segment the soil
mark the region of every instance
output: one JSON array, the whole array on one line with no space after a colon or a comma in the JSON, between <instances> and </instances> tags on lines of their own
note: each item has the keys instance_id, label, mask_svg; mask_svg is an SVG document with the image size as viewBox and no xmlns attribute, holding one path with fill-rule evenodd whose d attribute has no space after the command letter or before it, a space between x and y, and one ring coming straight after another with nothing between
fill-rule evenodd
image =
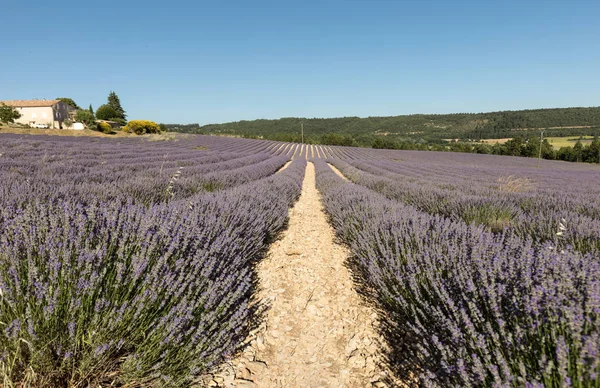
<instances>
[{"instance_id":1,"label":"soil","mask_svg":"<svg viewBox=\"0 0 600 388\"><path fill-rule=\"evenodd\" d=\"M328 164L328 165L336 175L337 175L345 181L349 182L349 179L345 177L341 171L331 164Z\"/></svg>"},{"instance_id":2,"label":"soil","mask_svg":"<svg viewBox=\"0 0 600 388\"><path fill-rule=\"evenodd\" d=\"M290 212L289 227L283 234L281 239L272 244L268 256L259 265L257 269L260 280L259 300L269 306L264 323L248 339L249 345L243 353L205 380L208 386L235 387L383 387L386 374L380 365L381 355L385 345L377 333L377 314L366 305L355 291L350 271L344 266L349 253L345 247L336 243L334 232L327 220L315 184L315 169L313 163L308 163L301 196Z\"/></svg>"}]
</instances>

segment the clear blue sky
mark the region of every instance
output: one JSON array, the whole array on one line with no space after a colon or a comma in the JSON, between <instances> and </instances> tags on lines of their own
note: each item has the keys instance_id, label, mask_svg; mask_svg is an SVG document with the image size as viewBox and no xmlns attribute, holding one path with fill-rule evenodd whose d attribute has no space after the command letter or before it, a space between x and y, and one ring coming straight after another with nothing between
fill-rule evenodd
<instances>
[{"instance_id":1,"label":"clear blue sky","mask_svg":"<svg viewBox=\"0 0 600 388\"><path fill-rule=\"evenodd\" d=\"M211 123L261 118L304 117L377 116L418 113L475 112L511 109L600 105L600 1L555 1L551 0L395 1L374 0L242 1L47 1L32 0L24 2L12 1L3 4L0 25L4 36L0 58L0 99L18 99L70 97L83 106L103 104L110 90L116 91L131 119L150 119L158 122Z\"/></svg>"}]
</instances>

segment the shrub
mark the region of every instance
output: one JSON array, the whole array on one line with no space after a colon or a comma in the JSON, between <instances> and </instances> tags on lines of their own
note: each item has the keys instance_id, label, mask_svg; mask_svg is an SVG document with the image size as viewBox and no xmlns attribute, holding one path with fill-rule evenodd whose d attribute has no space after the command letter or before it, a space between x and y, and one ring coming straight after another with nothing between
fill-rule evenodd
<instances>
[{"instance_id":1,"label":"shrub","mask_svg":"<svg viewBox=\"0 0 600 388\"><path fill-rule=\"evenodd\" d=\"M72 120L67 119L63 121L64 126L68 128L72 126L73 122Z\"/></svg>"},{"instance_id":2,"label":"shrub","mask_svg":"<svg viewBox=\"0 0 600 388\"><path fill-rule=\"evenodd\" d=\"M123 129L123 131L128 132L134 133L138 135L146 134L159 133L161 132L158 124L154 122L146 120L131 120Z\"/></svg>"},{"instance_id":3,"label":"shrub","mask_svg":"<svg viewBox=\"0 0 600 388\"><path fill-rule=\"evenodd\" d=\"M109 121L112 121L118 123L122 126L125 126L127 124L127 120L119 118L113 118Z\"/></svg>"},{"instance_id":4,"label":"shrub","mask_svg":"<svg viewBox=\"0 0 600 388\"><path fill-rule=\"evenodd\" d=\"M5 105L3 102L0 106L0 121L7 123L14 123L14 120L18 119L22 116L21 115L14 107Z\"/></svg>"},{"instance_id":5,"label":"shrub","mask_svg":"<svg viewBox=\"0 0 600 388\"><path fill-rule=\"evenodd\" d=\"M112 132L112 128L111 125L105 122L98 122L97 126L97 130L104 133L108 134Z\"/></svg>"},{"instance_id":6,"label":"shrub","mask_svg":"<svg viewBox=\"0 0 600 388\"><path fill-rule=\"evenodd\" d=\"M83 123L87 126L89 127L93 126L95 122L95 118L94 115L87 110L80 110L76 112L76 120L79 122Z\"/></svg>"},{"instance_id":7,"label":"shrub","mask_svg":"<svg viewBox=\"0 0 600 388\"><path fill-rule=\"evenodd\" d=\"M99 107L96 111L96 116L98 119L105 120L113 120L119 116L118 112L112 107L106 104L104 104Z\"/></svg>"}]
</instances>

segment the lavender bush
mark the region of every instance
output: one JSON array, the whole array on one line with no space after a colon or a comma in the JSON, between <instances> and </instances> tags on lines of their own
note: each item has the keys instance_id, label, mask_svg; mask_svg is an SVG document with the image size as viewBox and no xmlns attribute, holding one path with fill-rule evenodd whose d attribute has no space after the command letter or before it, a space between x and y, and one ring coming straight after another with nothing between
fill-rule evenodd
<instances>
[{"instance_id":1,"label":"lavender bush","mask_svg":"<svg viewBox=\"0 0 600 388\"><path fill-rule=\"evenodd\" d=\"M0 195L12 202L23 203L31 199L44 200L68 200L74 197L79 198L80 202L89 199L101 199L107 202L131 199L145 205L162 202L167 198L182 198L199 193L226 189L271 175L289 161L289 156L269 154L265 152L268 145L257 142L262 148L256 147L248 153L212 150L198 150L193 139L185 142L170 142L166 144L149 143L142 147L130 142L116 146L111 142L100 143L53 139L42 142L25 142L10 138L1 145L3 153L0 177L4 182L0 187ZM166 193L167 184L176 174L180 176L172 187L172 196Z\"/></svg>"},{"instance_id":2,"label":"lavender bush","mask_svg":"<svg viewBox=\"0 0 600 388\"><path fill-rule=\"evenodd\" d=\"M315 160L318 188L323 194L324 205L338 234L351 248L353 255L351 263L361 281L363 291L372 298L382 315L383 331L390 345L389 363L401 378L425 386L566 386L587 387L600 385L600 262L591 254L582 254L565 244L557 245L507 233L492 233L482 226L422 212L415 208L386 198L368 189L344 181L331 171L324 160Z\"/></svg>"},{"instance_id":3,"label":"lavender bush","mask_svg":"<svg viewBox=\"0 0 600 388\"><path fill-rule=\"evenodd\" d=\"M505 177L504 172L478 172L469 168L469 179L459 178L460 168L441 176L427 174L427 166L423 166L420 177L410 177L400 172L401 168L412 169L411 165L396 162L329 159L330 163L342 171L349 179L358 184L369 188L389 198L401 201L430 214L438 214L451 219L460 219L466 222L480 224L495 232L503 231L516 234L521 237L530 237L540 241L551 241L556 244L556 233L562 219L566 220L568 231L561 239L582 252L600 252L600 207L597 199L589 193L594 192L586 185L590 182L572 184L585 186L588 192L575 188L573 193L565 191L563 186L557 186L548 181L537 185L546 184L542 187L534 187L527 179L528 185L525 192L506 192L501 180L490 181L486 176ZM589 179L600 181L596 175L588 174L581 176L551 171L545 174L576 180Z\"/></svg>"},{"instance_id":4,"label":"lavender bush","mask_svg":"<svg viewBox=\"0 0 600 388\"><path fill-rule=\"evenodd\" d=\"M259 318L259 306L252 298L256 284L254 265L262 256L268 244L286 223L288 209L299 195L306 161L296 160L284 172L273 174L288 158L267 150L272 144L253 141L233 141L249 154L231 153L229 140L197 138L183 142L147 143L138 141L119 144L67 139L1 138L0 176L13 178L0 181L0 326L0 373L4 387L26 384L49 387L124 383L159 386L185 386L238 350L249 331ZM235 174L228 189L212 193L200 192L161 196L170 185L175 193L181 180L172 180L178 170L184 177L186 167L200 171L231 171ZM145 179L152 170L164 178L155 202L148 202L122 188L129 176L137 187L145 188ZM127 172L113 175L119 183L109 180L119 165ZM25 182L16 182L13 176L16 168ZM235 161L240 159L249 163L247 168ZM212 162L214 169L201 169ZM195 150L200 144L209 151ZM139 158L127 157L132 152ZM73 191L61 189L63 184Z\"/></svg>"}]
</instances>

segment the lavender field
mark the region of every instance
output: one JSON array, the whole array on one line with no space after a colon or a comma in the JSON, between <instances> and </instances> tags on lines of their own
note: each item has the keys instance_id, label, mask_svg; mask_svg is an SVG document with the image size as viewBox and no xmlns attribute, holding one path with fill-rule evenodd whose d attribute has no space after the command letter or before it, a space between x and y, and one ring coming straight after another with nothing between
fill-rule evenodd
<instances>
[{"instance_id":1,"label":"lavender field","mask_svg":"<svg viewBox=\"0 0 600 388\"><path fill-rule=\"evenodd\" d=\"M520 158L399 151L374 151L333 147L316 160L318 186L324 196L323 201L340 238L350 246L353 254L351 265L359 276L363 291L379 308L385 325L383 330L391 346L389 362L399 376L423 386L495 386L600 387L600 189L600 167L546 162L538 169L535 161ZM330 166L335 166L346 180L333 172Z\"/></svg>"},{"instance_id":2,"label":"lavender field","mask_svg":"<svg viewBox=\"0 0 600 388\"><path fill-rule=\"evenodd\" d=\"M8 388L25 382L34 386L84 386L92 382L126 381L159 386L184 386L237 351L260 313L251 304L256 282L253 266L286 222L288 209L298 196L307 160L297 157L285 170L277 173L291 158L297 146L202 137L173 142L117 141L67 138L0 136L0 384Z\"/></svg>"},{"instance_id":3,"label":"lavender field","mask_svg":"<svg viewBox=\"0 0 600 388\"><path fill-rule=\"evenodd\" d=\"M350 248L349 264L358 290L377 310L382 334L390 347L385 360L396 376L410 386L463 386L600 387L600 168L596 165L543 161L514 157L315 146L257 140L196 136L181 137L171 141L0 135L0 387L32 386L57 387L121 384L133 386L189 386L243 349L245 340L267 312L256 296L258 284L256 265L287 224L288 211L300 195L307 162L315 164L317 185L326 212L340 240Z\"/></svg>"}]
</instances>

